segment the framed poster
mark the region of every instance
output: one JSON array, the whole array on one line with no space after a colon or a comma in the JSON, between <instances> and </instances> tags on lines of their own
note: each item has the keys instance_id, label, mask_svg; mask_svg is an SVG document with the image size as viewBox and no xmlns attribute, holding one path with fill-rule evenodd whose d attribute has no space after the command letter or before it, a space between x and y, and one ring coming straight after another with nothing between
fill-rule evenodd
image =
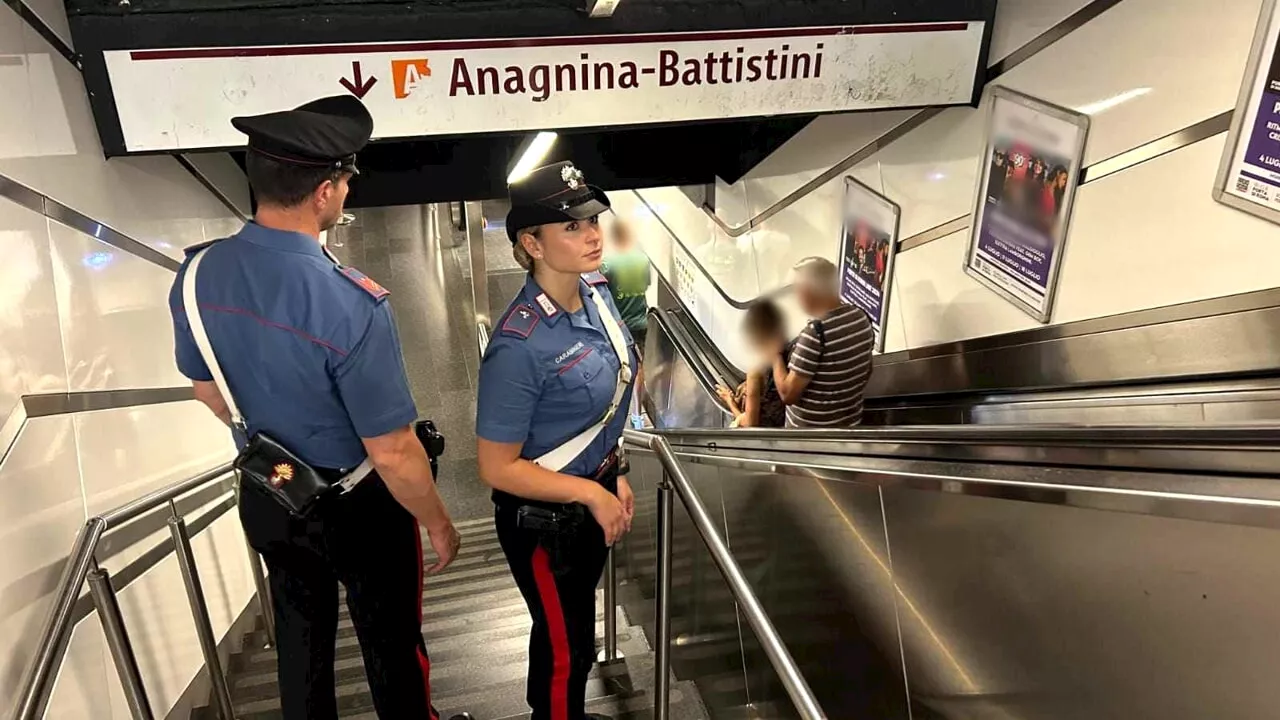
<instances>
[{"instance_id":1,"label":"framed poster","mask_svg":"<svg viewBox=\"0 0 1280 720\"><path fill-rule=\"evenodd\" d=\"M1043 324L1050 319L1073 200L1079 182L1089 117L997 85L990 91L985 104L987 135L982 149L965 272Z\"/></svg>"},{"instance_id":2,"label":"framed poster","mask_svg":"<svg viewBox=\"0 0 1280 720\"><path fill-rule=\"evenodd\" d=\"M863 309L871 321L875 334L875 352L883 352L894 263L897 248L901 210L896 203L852 177L846 177L842 213L842 234L840 260L840 296L843 301Z\"/></svg>"},{"instance_id":3,"label":"framed poster","mask_svg":"<svg viewBox=\"0 0 1280 720\"><path fill-rule=\"evenodd\" d=\"M1224 204L1280 224L1280 47L1276 46L1280 33L1280 22L1276 0L1265 0L1255 33L1244 78L1242 82L1214 189L1214 198Z\"/></svg>"}]
</instances>

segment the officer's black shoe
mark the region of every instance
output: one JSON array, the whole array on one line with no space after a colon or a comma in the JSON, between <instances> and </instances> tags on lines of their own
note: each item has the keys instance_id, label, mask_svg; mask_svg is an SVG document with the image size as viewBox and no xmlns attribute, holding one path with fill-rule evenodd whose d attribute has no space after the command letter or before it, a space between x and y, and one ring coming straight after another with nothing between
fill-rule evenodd
<instances>
[{"instance_id":1,"label":"officer's black shoe","mask_svg":"<svg viewBox=\"0 0 1280 720\"><path fill-rule=\"evenodd\" d=\"M603 715L599 714L589 713L584 716L585 720L612 720L614 719L610 716Z\"/></svg>"}]
</instances>

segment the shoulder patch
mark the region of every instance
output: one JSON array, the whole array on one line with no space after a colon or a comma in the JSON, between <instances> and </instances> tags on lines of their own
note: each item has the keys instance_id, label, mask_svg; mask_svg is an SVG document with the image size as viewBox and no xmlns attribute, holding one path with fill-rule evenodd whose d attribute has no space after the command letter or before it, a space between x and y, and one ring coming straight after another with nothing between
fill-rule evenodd
<instances>
[{"instance_id":1,"label":"shoulder patch","mask_svg":"<svg viewBox=\"0 0 1280 720\"><path fill-rule=\"evenodd\" d=\"M191 256L203 249L208 247L222 239L216 238L211 240L207 240L203 242L194 244L183 249L186 256Z\"/></svg>"},{"instance_id":2,"label":"shoulder patch","mask_svg":"<svg viewBox=\"0 0 1280 720\"><path fill-rule=\"evenodd\" d=\"M369 294L376 301L382 301L390 295L390 292L375 281L357 269L352 267L344 267L334 266L336 271L362 290Z\"/></svg>"},{"instance_id":3,"label":"shoulder patch","mask_svg":"<svg viewBox=\"0 0 1280 720\"><path fill-rule=\"evenodd\" d=\"M502 334L523 339L527 339L540 321L540 317L533 307L528 305L517 305L505 318L500 328Z\"/></svg>"},{"instance_id":4,"label":"shoulder patch","mask_svg":"<svg viewBox=\"0 0 1280 720\"><path fill-rule=\"evenodd\" d=\"M600 272L591 272L582 275L583 279L590 285L600 285L608 283L608 279Z\"/></svg>"}]
</instances>

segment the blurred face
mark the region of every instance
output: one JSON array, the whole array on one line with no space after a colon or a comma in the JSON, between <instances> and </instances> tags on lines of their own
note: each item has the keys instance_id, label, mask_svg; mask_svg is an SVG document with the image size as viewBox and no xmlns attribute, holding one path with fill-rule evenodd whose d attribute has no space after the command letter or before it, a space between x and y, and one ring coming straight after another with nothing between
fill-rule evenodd
<instances>
[{"instance_id":1,"label":"blurred face","mask_svg":"<svg viewBox=\"0 0 1280 720\"><path fill-rule=\"evenodd\" d=\"M797 285L795 290L798 303L805 314L814 317L820 315L825 309L824 305L825 299L811 288L804 285Z\"/></svg>"},{"instance_id":2,"label":"blurred face","mask_svg":"<svg viewBox=\"0 0 1280 720\"><path fill-rule=\"evenodd\" d=\"M343 214L345 201L349 192L349 182L351 175L343 172L336 181L327 181L319 187L313 197L313 201L321 230L326 231L331 229L337 225Z\"/></svg>"},{"instance_id":3,"label":"blurred face","mask_svg":"<svg viewBox=\"0 0 1280 720\"><path fill-rule=\"evenodd\" d=\"M620 252L625 252L629 250L633 247L633 236L629 225L620 220L615 220L612 226L612 237L614 248Z\"/></svg>"},{"instance_id":4,"label":"blurred face","mask_svg":"<svg viewBox=\"0 0 1280 720\"><path fill-rule=\"evenodd\" d=\"M760 330L748 331L746 338L748 345L753 352L763 359L771 356L786 339L781 332L770 333Z\"/></svg>"},{"instance_id":5,"label":"blurred face","mask_svg":"<svg viewBox=\"0 0 1280 720\"><path fill-rule=\"evenodd\" d=\"M586 220L540 225L538 235L523 234L520 239L528 253L538 264L542 264L554 271L566 274L579 274L597 271L601 265L603 240L598 216Z\"/></svg>"}]
</instances>

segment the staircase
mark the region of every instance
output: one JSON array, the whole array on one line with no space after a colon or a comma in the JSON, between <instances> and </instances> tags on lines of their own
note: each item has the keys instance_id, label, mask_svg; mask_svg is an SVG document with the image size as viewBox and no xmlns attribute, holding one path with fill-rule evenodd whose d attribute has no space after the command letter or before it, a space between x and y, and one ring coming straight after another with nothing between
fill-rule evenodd
<instances>
[{"instance_id":1,"label":"staircase","mask_svg":"<svg viewBox=\"0 0 1280 720\"><path fill-rule=\"evenodd\" d=\"M525 689L528 635L532 621L508 569L490 518L459 523L464 545L454 563L439 575L427 579L423 603L423 630L431 658L434 703L445 719L460 711L469 711L479 720L516 720L528 718ZM646 720L653 717L654 658L643 629L629 622L624 608L619 608L617 620L620 660L595 666L587 686L587 710L621 720ZM276 680L276 652L265 647L265 634L260 628L245 638L244 651L232 657L227 670L237 720L272 720L281 717ZM338 629L336 670L339 711L344 719L377 720L353 626L346 614L344 600ZM669 720L705 720L709 717L693 683L672 681ZM197 709L192 720L217 720L216 710L208 706ZM603 614L597 615L597 638L603 638Z\"/></svg>"}]
</instances>

